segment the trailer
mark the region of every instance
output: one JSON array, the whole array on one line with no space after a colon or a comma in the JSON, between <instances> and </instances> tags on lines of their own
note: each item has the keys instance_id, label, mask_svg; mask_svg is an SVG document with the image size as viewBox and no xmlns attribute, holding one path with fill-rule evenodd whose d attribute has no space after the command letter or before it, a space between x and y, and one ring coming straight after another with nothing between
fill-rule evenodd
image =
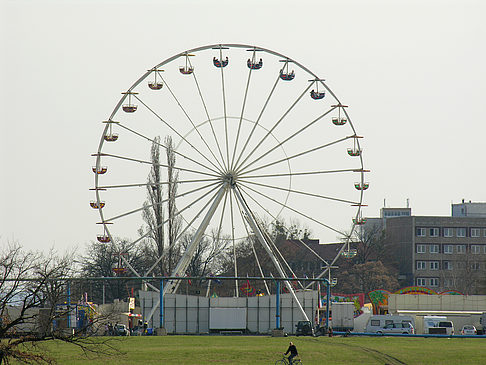
<instances>
[{"instance_id":1,"label":"trailer","mask_svg":"<svg viewBox=\"0 0 486 365\"><path fill-rule=\"evenodd\" d=\"M354 330L354 313L355 307L354 303L350 302L335 302L331 304L332 311L330 325L333 329L333 331L350 331Z\"/></svg>"}]
</instances>

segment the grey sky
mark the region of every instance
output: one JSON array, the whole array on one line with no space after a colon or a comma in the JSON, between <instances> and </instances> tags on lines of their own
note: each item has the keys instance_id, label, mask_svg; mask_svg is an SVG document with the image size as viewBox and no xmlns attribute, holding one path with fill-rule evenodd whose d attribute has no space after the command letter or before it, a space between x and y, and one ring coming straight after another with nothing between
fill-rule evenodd
<instances>
[{"instance_id":1,"label":"grey sky","mask_svg":"<svg viewBox=\"0 0 486 365\"><path fill-rule=\"evenodd\" d=\"M15 240L30 248L65 248L82 246L99 234L98 215L88 205L94 194L88 190L93 184L92 164L102 130L101 121L109 116L120 96L146 69L183 50L212 43L241 43L258 45L288 55L323 77L343 102L350 106L349 111L359 134L363 135L364 159L371 186L366 194L364 215L377 215L385 197L388 206L404 206L408 197L415 215L449 215L451 201L467 200L484 201L485 161L483 152L486 129L483 107L486 90L486 26L483 19L486 9L485 1L231 1L16 1L1 0L0 4L1 80L1 189L0 243Z\"/></svg>"}]
</instances>

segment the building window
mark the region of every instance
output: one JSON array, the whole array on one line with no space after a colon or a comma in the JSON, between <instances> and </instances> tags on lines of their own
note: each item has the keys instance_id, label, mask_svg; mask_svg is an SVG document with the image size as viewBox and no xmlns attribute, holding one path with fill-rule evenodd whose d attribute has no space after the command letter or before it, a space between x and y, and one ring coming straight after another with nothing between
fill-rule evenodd
<instances>
[{"instance_id":1,"label":"building window","mask_svg":"<svg viewBox=\"0 0 486 365\"><path fill-rule=\"evenodd\" d=\"M443 229L444 235L444 237L453 237L453 228L445 228Z\"/></svg>"},{"instance_id":2,"label":"building window","mask_svg":"<svg viewBox=\"0 0 486 365\"><path fill-rule=\"evenodd\" d=\"M452 262L450 261L443 261L443 269L446 270L452 270Z\"/></svg>"},{"instance_id":3,"label":"building window","mask_svg":"<svg viewBox=\"0 0 486 365\"><path fill-rule=\"evenodd\" d=\"M417 270L426 270L426 262L424 261L418 261L417 260L416 265Z\"/></svg>"},{"instance_id":4,"label":"building window","mask_svg":"<svg viewBox=\"0 0 486 365\"><path fill-rule=\"evenodd\" d=\"M425 237L426 235L426 229L424 228L416 228L416 236L419 237Z\"/></svg>"},{"instance_id":5,"label":"building window","mask_svg":"<svg viewBox=\"0 0 486 365\"><path fill-rule=\"evenodd\" d=\"M486 229L484 229L483 232L483 236L486 237Z\"/></svg>"},{"instance_id":6,"label":"building window","mask_svg":"<svg viewBox=\"0 0 486 365\"><path fill-rule=\"evenodd\" d=\"M473 262L471 265L472 270L476 270L474 271L480 270L480 263L478 262Z\"/></svg>"},{"instance_id":7,"label":"building window","mask_svg":"<svg viewBox=\"0 0 486 365\"><path fill-rule=\"evenodd\" d=\"M481 246L479 245L471 245L471 253L474 254L480 254L481 252Z\"/></svg>"},{"instance_id":8,"label":"building window","mask_svg":"<svg viewBox=\"0 0 486 365\"><path fill-rule=\"evenodd\" d=\"M429 236L432 237L438 237L439 235L439 228L429 228Z\"/></svg>"},{"instance_id":9,"label":"building window","mask_svg":"<svg viewBox=\"0 0 486 365\"><path fill-rule=\"evenodd\" d=\"M433 287L438 287L439 285L439 279L437 278L430 278L430 286Z\"/></svg>"},{"instance_id":10,"label":"building window","mask_svg":"<svg viewBox=\"0 0 486 365\"><path fill-rule=\"evenodd\" d=\"M458 254L462 254L466 253L466 245L456 245L456 251Z\"/></svg>"},{"instance_id":11,"label":"building window","mask_svg":"<svg viewBox=\"0 0 486 365\"><path fill-rule=\"evenodd\" d=\"M437 261L432 261L428 264L430 264L430 270L438 270L439 268L439 262Z\"/></svg>"},{"instance_id":12,"label":"building window","mask_svg":"<svg viewBox=\"0 0 486 365\"><path fill-rule=\"evenodd\" d=\"M426 245L422 245L420 244L416 246L416 253L426 253Z\"/></svg>"},{"instance_id":13,"label":"building window","mask_svg":"<svg viewBox=\"0 0 486 365\"><path fill-rule=\"evenodd\" d=\"M435 245L430 245L429 249L430 251L430 253L439 253L439 245L437 245L433 244Z\"/></svg>"},{"instance_id":14,"label":"building window","mask_svg":"<svg viewBox=\"0 0 486 365\"><path fill-rule=\"evenodd\" d=\"M416 281L417 281L417 285L420 286L424 286L428 285L426 283L426 278L417 278Z\"/></svg>"},{"instance_id":15,"label":"building window","mask_svg":"<svg viewBox=\"0 0 486 365\"><path fill-rule=\"evenodd\" d=\"M471 228L471 237L480 237L481 229L479 228Z\"/></svg>"},{"instance_id":16,"label":"building window","mask_svg":"<svg viewBox=\"0 0 486 365\"><path fill-rule=\"evenodd\" d=\"M456 231L456 236L459 237L466 237L466 228L457 228Z\"/></svg>"},{"instance_id":17,"label":"building window","mask_svg":"<svg viewBox=\"0 0 486 365\"><path fill-rule=\"evenodd\" d=\"M453 246L451 245L444 245L444 253L447 254L452 254L453 252Z\"/></svg>"}]
</instances>

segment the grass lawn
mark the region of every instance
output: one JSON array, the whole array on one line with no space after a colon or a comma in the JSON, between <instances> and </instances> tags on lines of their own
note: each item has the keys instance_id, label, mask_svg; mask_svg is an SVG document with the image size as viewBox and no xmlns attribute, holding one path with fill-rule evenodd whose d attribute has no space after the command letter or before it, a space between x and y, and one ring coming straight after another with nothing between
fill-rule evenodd
<instances>
[{"instance_id":1,"label":"grass lawn","mask_svg":"<svg viewBox=\"0 0 486 365\"><path fill-rule=\"evenodd\" d=\"M277 338L261 336L156 336L146 337L115 338L115 343L121 354L87 359L77 347L59 342L49 343L46 347L59 364L101 364L105 365L162 364L192 365L213 364L273 364L287 348L289 341L294 341L304 365L331 364L461 364L486 364L486 339L473 339L369 337L299 337Z\"/></svg>"}]
</instances>

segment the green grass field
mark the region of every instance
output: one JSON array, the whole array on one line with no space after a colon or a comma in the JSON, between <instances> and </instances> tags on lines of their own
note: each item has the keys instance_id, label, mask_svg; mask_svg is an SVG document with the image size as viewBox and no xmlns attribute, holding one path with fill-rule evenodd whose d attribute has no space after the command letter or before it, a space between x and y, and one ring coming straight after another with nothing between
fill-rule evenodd
<instances>
[{"instance_id":1,"label":"green grass field","mask_svg":"<svg viewBox=\"0 0 486 365\"><path fill-rule=\"evenodd\" d=\"M486 364L486 339L473 339L368 337L298 337L276 338L261 336L169 336L153 337L143 337L115 338L115 344L121 352L117 355L93 358L86 358L79 349L74 346L58 342L45 345L59 364L116 364L121 365L144 364L175 364L179 365L224 364L273 364L287 348L289 341L293 341L297 347L304 365L330 364L468 364Z\"/></svg>"}]
</instances>

